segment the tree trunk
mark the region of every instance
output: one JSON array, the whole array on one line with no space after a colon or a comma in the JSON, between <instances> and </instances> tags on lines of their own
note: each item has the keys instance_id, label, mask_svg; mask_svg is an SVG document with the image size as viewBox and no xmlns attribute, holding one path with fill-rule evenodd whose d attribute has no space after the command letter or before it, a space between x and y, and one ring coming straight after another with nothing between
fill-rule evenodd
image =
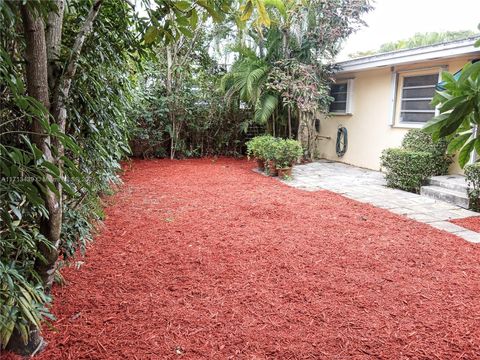
<instances>
[{"instance_id":1,"label":"tree trunk","mask_svg":"<svg viewBox=\"0 0 480 360\"><path fill-rule=\"evenodd\" d=\"M54 160L50 148L51 138L45 131L41 121L48 123L49 119L48 112L50 107L49 96L46 42L44 24L41 17L31 12L27 5L22 5L20 8L26 44L25 50L26 70L26 78L28 95L40 102L45 108L43 118L34 118L32 122L32 140L43 153L45 159L54 164ZM46 207L49 213L49 219L44 218L40 225L42 234L52 243L56 243L60 237L61 219L61 210L57 196L51 189L45 186L44 198ZM32 323L30 329L28 342L24 343L19 331L14 331L7 345L8 350L24 355L32 354L43 346L44 342L38 330ZM50 269L45 263L37 260L36 265L38 274L45 284L51 274ZM52 253L49 248L40 244L38 250L45 258L46 262L50 261ZM53 182L52 176L47 176L47 181Z\"/></svg>"},{"instance_id":2,"label":"tree trunk","mask_svg":"<svg viewBox=\"0 0 480 360\"><path fill-rule=\"evenodd\" d=\"M44 106L45 110L44 118L34 118L32 124L32 140L42 152L45 160L62 168L62 163L60 159L64 154L63 145L56 141L52 144L52 138L45 130L42 122L48 124L51 114L59 126L61 132L65 133L66 121L66 113L65 99L68 97L72 79L75 74L80 53L86 37L91 32L92 24L98 13L102 0L95 1L75 41L70 58L63 74L59 79L60 67L58 59L61 43L64 0L55 0L57 8L47 16L48 26L46 30L42 17L32 11L28 5L20 5L20 9L24 31L25 41L26 78L28 95L34 98ZM43 196L49 216L41 221L41 232L51 243L52 247L48 247L42 244L38 244L38 250L44 260L36 258L35 269L42 282L47 293L53 283L58 253L62 223L62 191L61 184L55 182L51 176L47 175L45 180L56 185L58 195L47 186L44 186L45 190ZM18 331L14 331L7 347L11 351L24 355L28 355L39 351L45 344L38 330L32 323L28 343L24 343ZM51 145L58 150L54 157L51 151ZM54 89L52 102L50 102L50 89Z\"/></svg>"},{"instance_id":3,"label":"tree trunk","mask_svg":"<svg viewBox=\"0 0 480 360\"><path fill-rule=\"evenodd\" d=\"M173 51L171 43L166 46L167 54L167 66L166 89L167 93L169 108L169 115L171 126L171 135L170 133L171 141L171 149L170 158L174 160L175 154L175 145L176 147L175 136L176 132L175 127L176 126L175 121L175 115L174 111L172 98L173 78L173 64L172 53Z\"/></svg>"},{"instance_id":4,"label":"tree trunk","mask_svg":"<svg viewBox=\"0 0 480 360\"><path fill-rule=\"evenodd\" d=\"M291 107L292 106L288 105L288 138L291 139L292 137L292 130L291 113Z\"/></svg>"},{"instance_id":5,"label":"tree trunk","mask_svg":"<svg viewBox=\"0 0 480 360\"><path fill-rule=\"evenodd\" d=\"M48 65L48 79L50 91L53 93L57 80L61 73L60 58L60 54L62 34L63 24L64 4L64 0L55 0L56 10L50 12L47 19L46 36L47 57Z\"/></svg>"},{"instance_id":6,"label":"tree trunk","mask_svg":"<svg viewBox=\"0 0 480 360\"><path fill-rule=\"evenodd\" d=\"M47 111L50 109L48 80L47 57L45 34L43 20L39 17L34 16L30 11L27 6L21 6L21 11L25 34L26 46L25 52L26 62L26 72L27 88L29 95L42 103ZM41 226L43 235L54 245L58 245L60 237L62 218L62 210L60 204L60 198L46 186L44 197L46 207L49 213L49 219L44 219ZM52 284L54 268L51 266L56 262L58 255L56 251L41 244L39 248L40 253L44 256L45 262L37 260L36 267L38 274L47 288ZM33 141L43 153L46 160L52 163L56 162L51 152L50 147L51 140L50 136L46 135L39 119L34 119L32 126L32 130L35 134L33 137ZM52 178L48 175L47 180L53 182ZM44 121L48 121L48 116Z\"/></svg>"}]
</instances>

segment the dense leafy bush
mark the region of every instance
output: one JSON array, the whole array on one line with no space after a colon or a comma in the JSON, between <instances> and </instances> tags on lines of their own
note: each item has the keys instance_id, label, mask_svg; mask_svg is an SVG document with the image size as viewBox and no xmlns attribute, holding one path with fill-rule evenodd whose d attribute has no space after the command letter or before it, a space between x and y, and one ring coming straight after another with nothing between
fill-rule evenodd
<instances>
[{"instance_id":1,"label":"dense leafy bush","mask_svg":"<svg viewBox=\"0 0 480 360\"><path fill-rule=\"evenodd\" d=\"M26 69L25 53L28 49L22 29L22 19L19 12L20 2L0 2L0 109L0 173L0 353L14 334L19 334L25 342L31 330L39 329L41 322L52 317L48 311L49 296L45 270L52 260L46 258L52 254L54 264L60 253L66 260L79 250L83 250L91 237L92 221L103 217L99 205L99 195L105 193L113 182L118 182L119 161L128 151L127 137L131 124L125 113L132 103L132 89L136 80L132 74L137 70L128 53L140 46L138 34L134 30L130 6L123 1L110 1L104 3L94 25L95 29L87 38L78 60L80 70L73 76L65 110L67 114L64 130L53 119L53 115L46 116L48 109L26 89L29 81ZM91 1L71 1L64 15L61 50L58 63L65 64L68 60L78 32L92 6ZM49 221L53 218L49 196L53 196L63 213L58 222L59 242L51 241L52 227ZM50 143L51 155L47 154L33 134L31 125L36 122L41 124L35 130L41 130ZM44 13L50 8L45 1L29 4Z\"/></svg>"},{"instance_id":2,"label":"dense leafy bush","mask_svg":"<svg viewBox=\"0 0 480 360\"><path fill-rule=\"evenodd\" d=\"M401 149L386 149L382 154L381 161L381 165L386 171L386 178L388 186L412 192L418 192L423 182L428 178L432 176L446 174L452 161L451 157L446 155L447 143L445 140L433 141L431 135L426 133L420 129L411 129L405 136L403 140Z\"/></svg>"},{"instance_id":3,"label":"dense leafy bush","mask_svg":"<svg viewBox=\"0 0 480 360\"><path fill-rule=\"evenodd\" d=\"M411 129L405 136L402 143L402 147L405 149L414 151L427 152L432 154L433 168L433 175L443 175L448 173L448 168L452 161L451 157L446 154L448 142L444 139L436 141L433 140L431 135L420 129Z\"/></svg>"},{"instance_id":4,"label":"dense leafy bush","mask_svg":"<svg viewBox=\"0 0 480 360\"><path fill-rule=\"evenodd\" d=\"M277 140L270 135L260 135L262 136L257 136L253 138L246 143L247 149L247 153L248 157L253 157L257 159L264 160L269 160L273 158L274 154L274 147Z\"/></svg>"},{"instance_id":5,"label":"dense leafy bush","mask_svg":"<svg viewBox=\"0 0 480 360\"><path fill-rule=\"evenodd\" d=\"M476 162L478 163L467 165L465 167L465 174L469 189L468 190L470 202L470 208L475 211L480 212L480 162Z\"/></svg>"},{"instance_id":6,"label":"dense leafy bush","mask_svg":"<svg viewBox=\"0 0 480 360\"><path fill-rule=\"evenodd\" d=\"M422 184L433 172L433 161L434 157L430 152L414 151L405 149L391 148L383 151L381 159L382 165L386 170L386 176L387 186L418 193Z\"/></svg>"},{"instance_id":7,"label":"dense leafy bush","mask_svg":"<svg viewBox=\"0 0 480 360\"><path fill-rule=\"evenodd\" d=\"M275 148L274 160L277 168L287 168L292 166L303 154L303 149L301 144L299 141L290 139L282 139L277 142Z\"/></svg>"}]
</instances>

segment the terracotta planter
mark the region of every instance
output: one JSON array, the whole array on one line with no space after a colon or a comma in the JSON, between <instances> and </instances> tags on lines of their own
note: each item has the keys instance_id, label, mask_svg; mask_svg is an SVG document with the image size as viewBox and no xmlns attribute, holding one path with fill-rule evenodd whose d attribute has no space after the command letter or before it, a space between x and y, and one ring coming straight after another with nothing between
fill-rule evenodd
<instances>
[{"instance_id":1,"label":"terracotta planter","mask_svg":"<svg viewBox=\"0 0 480 360\"><path fill-rule=\"evenodd\" d=\"M263 171L265 170L265 161L262 159L256 158L258 170Z\"/></svg>"},{"instance_id":2,"label":"terracotta planter","mask_svg":"<svg viewBox=\"0 0 480 360\"><path fill-rule=\"evenodd\" d=\"M283 179L288 178L292 176L292 167L288 167L286 168L279 168L277 169L278 173L278 176Z\"/></svg>"},{"instance_id":3,"label":"terracotta planter","mask_svg":"<svg viewBox=\"0 0 480 360\"><path fill-rule=\"evenodd\" d=\"M267 167L268 172L267 172L269 176L277 176L278 174L278 172L274 161L270 160L269 162L268 160L268 169Z\"/></svg>"}]
</instances>

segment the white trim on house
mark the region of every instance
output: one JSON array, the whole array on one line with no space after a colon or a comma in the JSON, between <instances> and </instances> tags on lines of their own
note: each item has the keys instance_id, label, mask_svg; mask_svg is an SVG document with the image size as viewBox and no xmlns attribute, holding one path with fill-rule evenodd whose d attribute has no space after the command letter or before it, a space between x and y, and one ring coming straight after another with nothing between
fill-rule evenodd
<instances>
[{"instance_id":1,"label":"white trim on house","mask_svg":"<svg viewBox=\"0 0 480 360\"><path fill-rule=\"evenodd\" d=\"M474 44L480 37L478 35L467 39L454 41L412 49L408 49L391 52L370 56L344 61L335 63L340 67L338 74L355 71L364 70L388 66L392 66L419 62L438 59L444 59L464 55L473 54L480 55L480 49L475 47Z\"/></svg>"}]
</instances>

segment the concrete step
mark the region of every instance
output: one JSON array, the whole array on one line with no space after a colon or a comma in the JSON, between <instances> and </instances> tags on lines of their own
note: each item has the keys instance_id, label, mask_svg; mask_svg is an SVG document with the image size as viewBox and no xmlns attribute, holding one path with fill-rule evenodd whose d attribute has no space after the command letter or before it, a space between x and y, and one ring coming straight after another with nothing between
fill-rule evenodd
<instances>
[{"instance_id":1,"label":"concrete step","mask_svg":"<svg viewBox=\"0 0 480 360\"><path fill-rule=\"evenodd\" d=\"M468 197L466 193L462 191L457 191L438 186L432 185L422 186L420 190L420 194L434 199L443 201L459 206L463 208L468 209L469 205L469 201Z\"/></svg>"},{"instance_id":2,"label":"concrete step","mask_svg":"<svg viewBox=\"0 0 480 360\"><path fill-rule=\"evenodd\" d=\"M430 185L452 190L463 193L467 196L468 187L464 176L458 175L447 175L443 176L436 176L431 178L427 180L427 184Z\"/></svg>"}]
</instances>

